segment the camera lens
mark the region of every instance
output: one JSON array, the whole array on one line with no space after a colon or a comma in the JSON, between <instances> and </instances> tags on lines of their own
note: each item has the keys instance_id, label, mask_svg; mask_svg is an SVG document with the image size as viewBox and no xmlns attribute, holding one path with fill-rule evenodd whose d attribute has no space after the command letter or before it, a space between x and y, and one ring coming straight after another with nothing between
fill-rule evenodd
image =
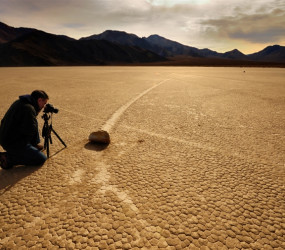
<instances>
[{"instance_id":1,"label":"camera lens","mask_svg":"<svg viewBox=\"0 0 285 250\"><path fill-rule=\"evenodd\" d=\"M54 108L52 104L46 104L45 109L44 107L44 112L47 113L58 113L59 110L55 108Z\"/></svg>"}]
</instances>

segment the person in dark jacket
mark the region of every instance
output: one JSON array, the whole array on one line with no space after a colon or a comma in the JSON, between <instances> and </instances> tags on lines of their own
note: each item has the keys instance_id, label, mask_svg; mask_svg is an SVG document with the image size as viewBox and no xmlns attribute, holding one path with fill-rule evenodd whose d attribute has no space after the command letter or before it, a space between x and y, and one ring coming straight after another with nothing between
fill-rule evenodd
<instances>
[{"instance_id":1,"label":"person in dark jacket","mask_svg":"<svg viewBox=\"0 0 285 250\"><path fill-rule=\"evenodd\" d=\"M45 162L47 158L45 154L40 151L44 148L39 144L40 140L38 128L37 116L46 104L49 98L45 91L39 90L35 90L29 95L20 96L10 107L2 119L0 127L0 144L6 152L0 152L0 163L2 168L5 169L11 168L15 165L41 165Z\"/></svg>"}]
</instances>

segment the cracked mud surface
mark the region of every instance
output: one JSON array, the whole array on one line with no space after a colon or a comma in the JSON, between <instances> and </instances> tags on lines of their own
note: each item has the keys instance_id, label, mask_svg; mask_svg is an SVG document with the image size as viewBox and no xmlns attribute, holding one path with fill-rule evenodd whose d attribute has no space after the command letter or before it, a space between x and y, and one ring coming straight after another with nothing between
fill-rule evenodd
<instances>
[{"instance_id":1,"label":"cracked mud surface","mask_svg":"<svg viewBox=\"0 0 285 250\"><path fill-rule=\"evenodd\" d=\"M285 249L285 126L285 69L249 69L235 68L123 67L62 67L58 68L0 68L1 80L0 114L1 118L18 95L29 93L35 89L44 89L49 94L51 103L61 111L53 116L53 127L67 145L66 150L54 136L50 147L51 158L41 167L18 166L8 171L0 170L0 249L85 249ZM89 144L87 139L90 133L101 128L109 130L112 143L106 148L95 147ZM40 129L43 123L39 115Z\"/></svg>"}]
</instances>

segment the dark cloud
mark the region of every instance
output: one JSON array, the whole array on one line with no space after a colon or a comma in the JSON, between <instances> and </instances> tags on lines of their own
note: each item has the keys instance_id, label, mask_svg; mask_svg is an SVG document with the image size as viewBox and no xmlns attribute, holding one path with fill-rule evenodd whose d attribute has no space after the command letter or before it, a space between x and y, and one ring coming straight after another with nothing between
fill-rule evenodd
<instances>
[{"instance_id":1,"label":"dark cloud","mask_svg":"<svg viewBox=\"0 0 285 250\"><path fill-rule=\"evenodd\" d=\"M233 38L245 40L252 42L259 43L276 43L280 42L284 39L284 35L281 35L285 33L285 27L283 28L275 28L271 27L271 28L266 30L260 31L251 31L250 33L240 32L236 32L230 35Z\"/></svg>"},{"instance_id":2,"label":"dark cloud","mask_svg":"<svg viewBox=\"0 0 285 250\"><path fill-rule=\"evenodd\" d=\"M239 14L235 16L228 16L218 19L211 19L202 21L201 23L204 27L204 31L209 35L217 37L231 38L249 41L249 42L262 43L277 42L281 41L285 39L285 11L281 9L276 9L268 13L248 14Z\"/></svg>"}]
</instances>

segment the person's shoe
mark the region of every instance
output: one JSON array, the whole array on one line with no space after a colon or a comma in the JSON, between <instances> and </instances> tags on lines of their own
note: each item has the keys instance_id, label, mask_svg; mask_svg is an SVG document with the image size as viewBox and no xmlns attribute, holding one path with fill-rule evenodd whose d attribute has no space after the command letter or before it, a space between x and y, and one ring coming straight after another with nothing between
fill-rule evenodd
<instances>
[{"instance_id":1,"label":"person's shoe","mask_svg":"<svg viewBox=\"0 0 285 250\"><path fill-rule=\"evenodd\" d=\"M0 165L2 169L9 169L13 167L13 166L8 163L7 154L4 152L0 152Z\"/></svg>"}]
</instances>

